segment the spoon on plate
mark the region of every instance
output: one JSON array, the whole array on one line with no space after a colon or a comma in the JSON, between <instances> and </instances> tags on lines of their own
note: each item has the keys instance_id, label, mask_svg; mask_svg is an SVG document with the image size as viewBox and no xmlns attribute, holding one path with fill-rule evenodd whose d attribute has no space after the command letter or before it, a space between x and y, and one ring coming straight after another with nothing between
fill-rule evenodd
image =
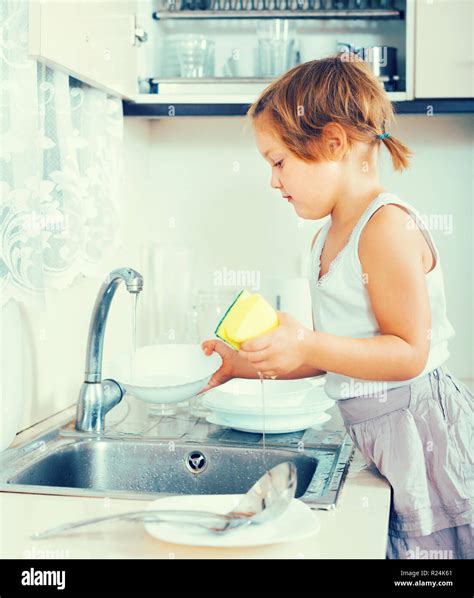
<instances>
[{"instance_id":1,"label":"spoon on plate","mask_svg":"<svg viewBox=\"0 0 474 598\"><path fill-rule=\"evenodd\" d=\"M144 510L78 521L47 529L32 535L30 539L42 539L52 537L71 529L102 522L116 520L182 523L188 525L195 525L213 532L224 532L234 528L256 523L257 524L271 520L281 514L287 509L295 495L297 483L297 475L296 466L291 462L284 462L267 471L248 491L233 509L227 513L223 514L202 511L182 510Z\"/></svg>"}]
</instances>

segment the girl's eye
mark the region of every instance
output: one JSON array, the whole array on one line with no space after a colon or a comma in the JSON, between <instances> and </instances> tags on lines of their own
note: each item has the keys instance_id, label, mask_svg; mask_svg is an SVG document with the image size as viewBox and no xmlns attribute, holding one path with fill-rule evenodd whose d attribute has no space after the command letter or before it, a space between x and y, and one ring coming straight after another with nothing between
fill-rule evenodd
<instances>
[{"instance_id":1,"label":"girl's eye","mask_svg":"<svg viewBox=\"0 0 474 598\"><path fill-rule=\"evenodd\" d=\"M280 161L275 163L274 166L276 167L280 167L282 165L283 161L284 160L280 160Z\"/></svg>"}]
</instances>

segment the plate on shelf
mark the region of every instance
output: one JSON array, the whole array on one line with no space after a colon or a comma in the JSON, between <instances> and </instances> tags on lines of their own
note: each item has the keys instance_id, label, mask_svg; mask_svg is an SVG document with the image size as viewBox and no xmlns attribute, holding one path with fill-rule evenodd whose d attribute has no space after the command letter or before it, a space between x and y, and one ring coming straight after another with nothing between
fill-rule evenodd
<instances>
[{"instance_id":1,"label":"plate on shelf","mask_svg":"<svg viewBox=\"0 0 474 598\"><path fill-rule=\"evenodd\" d=\"M319 532L320 524L317 515L304 503L297 499L293 499L286 511L271 521L237 528L221 534L204 530L194 526L162 522L144 522L145 529L152 536L162 541L183 545L221 547L248 547L290 542L300 541ZM155 510L166 509L204 510L222 514L228 512L239 502L243 495L184 495L168 497L154 501L146 508Z\"/></svg>"},{"instance_id":2,"label":"plate on shelf","mask_svg":"<svg viewBox=\"0 0 474 598\"><path fill-rule=\"evenodd\" d=\"M287 417L285 422L279 422L271 424L265 421L265 434L281 434L294 432L306 429L314 426L323 424L331 419L331 415L325 413L321 413L316 415L305 416L304 420L298 417L298 421ZM225 418L218 414L214 413L205 418L208 422L213 424L231 428L242 432L259 433L263 433L263 426L260 418L253 418L253 421L248 419L244 422L238 419L232 421L232 416Z\"/></svg>"}]
</instances>

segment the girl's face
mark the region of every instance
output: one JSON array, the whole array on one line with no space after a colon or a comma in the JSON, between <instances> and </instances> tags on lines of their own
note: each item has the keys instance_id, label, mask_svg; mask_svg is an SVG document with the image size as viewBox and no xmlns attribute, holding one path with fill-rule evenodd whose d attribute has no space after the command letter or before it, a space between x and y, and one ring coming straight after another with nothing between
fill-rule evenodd
<instances>
[{"instance_id":1,"label":"girl's face","mask_svg":"<svg viewBox=\"0 0 474 598\"><path fill-rule=\"evenodd\" d=\"M341 191L343 180L340 161L305 162L292 153L272 131L262 115L258 117L254 127L256 142L259 151L271 167L271 186L279 190L285 201L290 201L299 217L306 219L320 219L330 214Z\"/></svg>"}]
</instances>

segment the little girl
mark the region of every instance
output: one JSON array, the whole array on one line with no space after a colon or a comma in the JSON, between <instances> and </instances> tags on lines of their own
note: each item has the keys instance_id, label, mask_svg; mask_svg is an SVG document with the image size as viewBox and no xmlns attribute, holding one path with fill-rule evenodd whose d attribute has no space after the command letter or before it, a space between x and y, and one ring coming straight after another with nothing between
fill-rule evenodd
<instances>
[{"instance_id":1,"label":"little girl","mask_svg":"<svg viewBox=\"0 0 474 598\"><path fill-rule=\"evenodd\" d=\"M379 181L377 162L380 145L385 144L396 170L406 169L411 151L384 128L394 117L391 101L367 65L355 55L346 53L298 65L273 82L250 108L258 150L271 166L271 184L302 218L315 221L331 215L312 241L310 277L314 330L308 330L287 313L278 312L280 327L245 343L237 353L218 339L203 342L204 353L218 352L224 361L205 390L236 377L257 378L260 371L267 377L289 379L326 374L326 393L337 401L347 431L367 462L388 479L392 489L387 558L473 558L473 448L470 441L473 418L473 393L443 365L449 357L448 341L455 333L447 317L441 260L432 237L415 208L384 189Z\"/></svg>"}]
</instances>

